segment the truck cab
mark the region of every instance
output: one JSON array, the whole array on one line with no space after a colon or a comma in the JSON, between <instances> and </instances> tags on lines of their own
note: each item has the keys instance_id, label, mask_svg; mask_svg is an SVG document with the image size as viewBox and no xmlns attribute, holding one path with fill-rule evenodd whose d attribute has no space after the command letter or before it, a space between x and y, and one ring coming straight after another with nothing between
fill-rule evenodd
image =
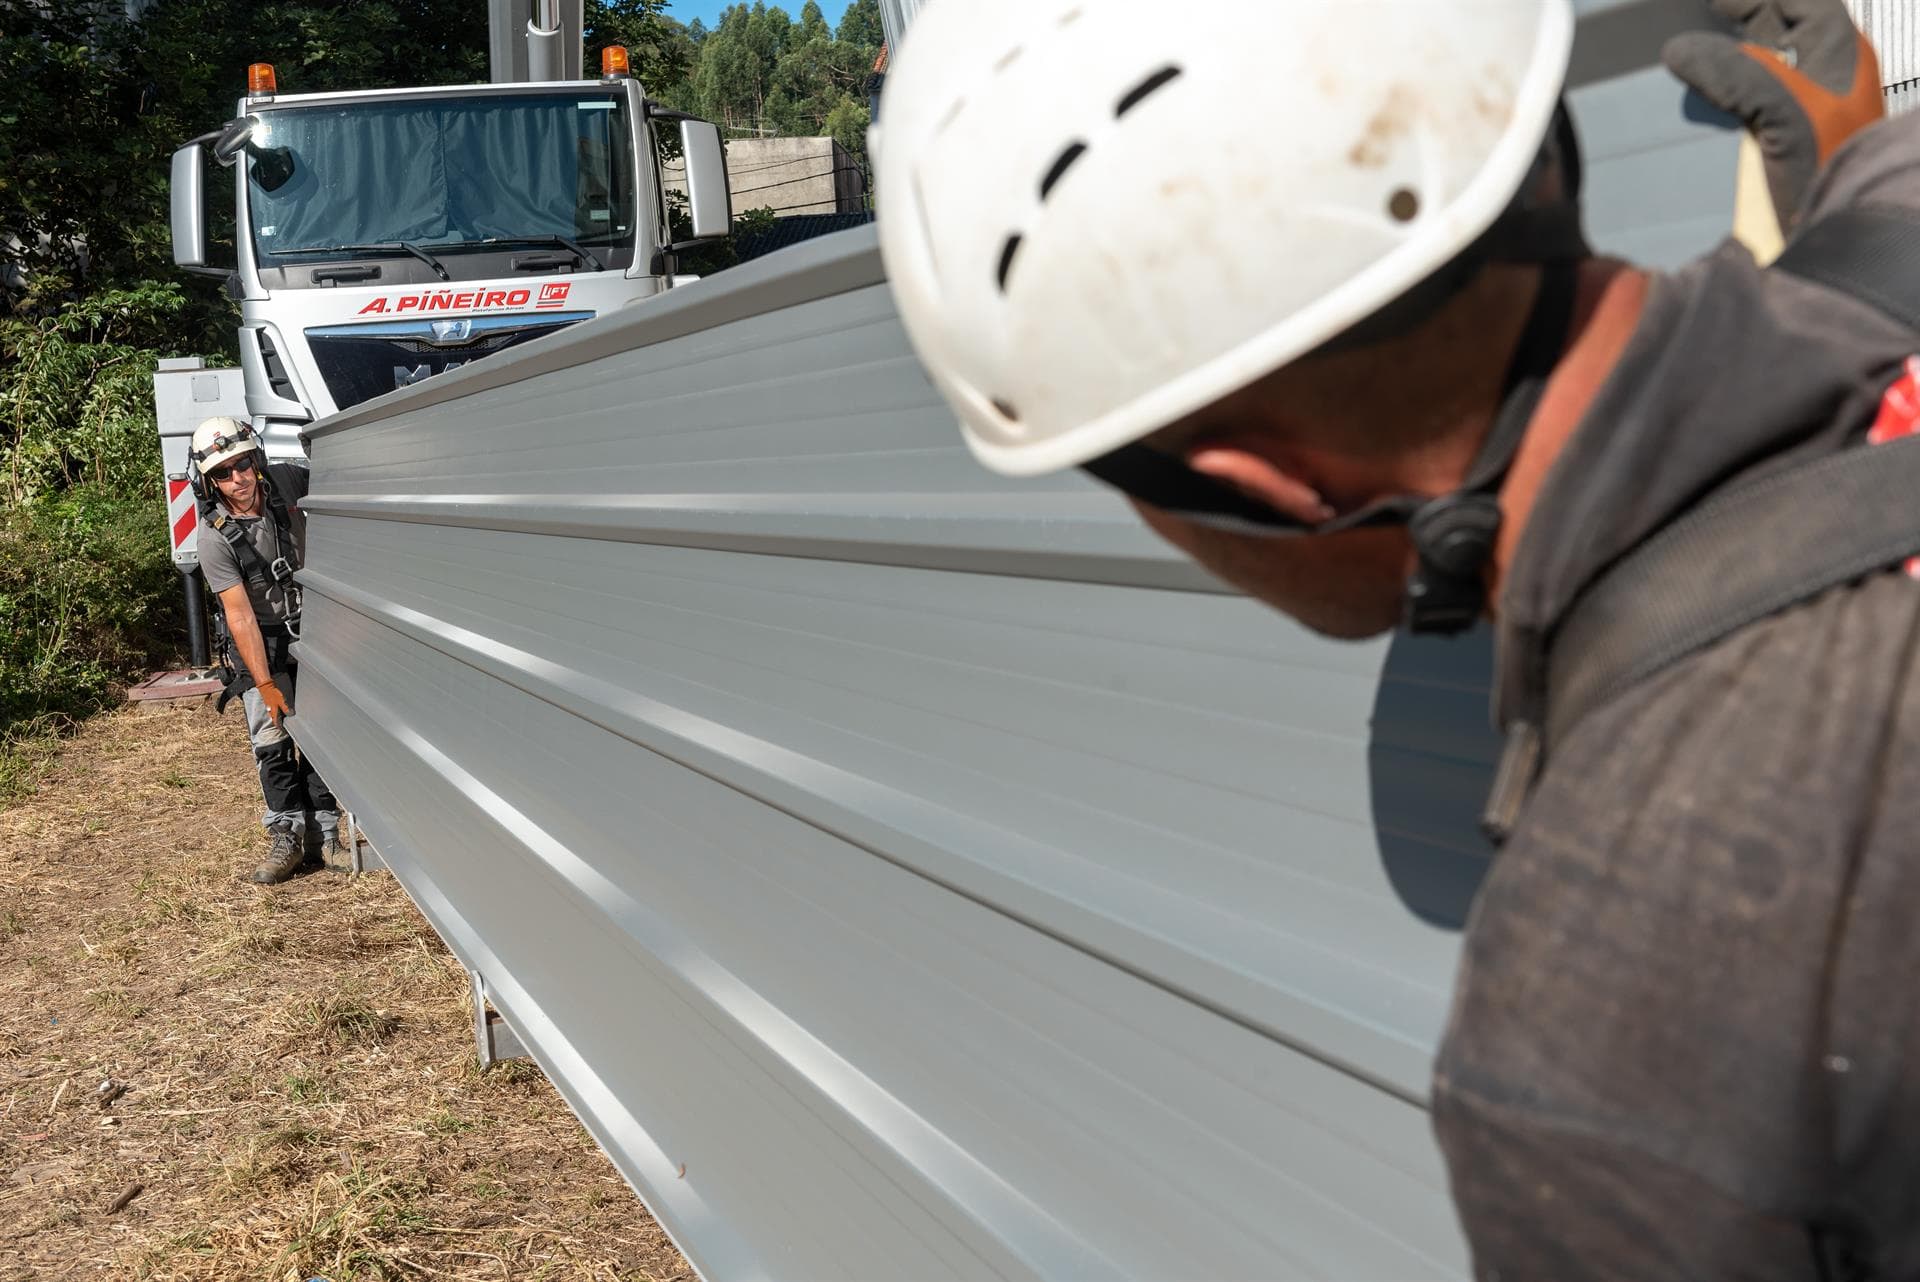
<instances>
[{"instance_id":1,"label":"truck cab","mask_svg":"<svg viewBox=\"0 0 1920 1282\"><path fill-rule=\"evenodd\" d=\"M728 234L731 213L723 153L715 126L650 104L618 48L608 50L602 79L279 95L270 65L255 64L233 122L183 145L173 156L172 225L175 262L187 270L222 277L241 310L239 351L248 414L272 457L299 457L299 430L328 414L654 295L672 286L674 252ZM228 267L208 264L203 182L208 157L233 169L236 261ZM684 163L690 237L673 241L663 162Z\"/></svg>"}]
</instances>

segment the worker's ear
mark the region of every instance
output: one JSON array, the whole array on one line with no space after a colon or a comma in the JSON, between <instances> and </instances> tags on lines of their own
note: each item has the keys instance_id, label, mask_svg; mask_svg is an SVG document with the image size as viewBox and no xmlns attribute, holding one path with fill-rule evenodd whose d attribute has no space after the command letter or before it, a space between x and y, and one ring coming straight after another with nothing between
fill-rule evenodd
<instances>
[{"instance_id":1,"label":"worker's ear","mask_svg":"<svg viewBox=\"0 0 1920 1282\"><path fill-rule=\"evenodd\" d=\"M1196 472L1232 487L1251 498L1306 524L1319 524L1335 514L1312 486L1292 475L1277 462L1256 449L1234 440L1212 440L1193 446L1186 455L1187 465Z\"/></svg>"}]
</instances>

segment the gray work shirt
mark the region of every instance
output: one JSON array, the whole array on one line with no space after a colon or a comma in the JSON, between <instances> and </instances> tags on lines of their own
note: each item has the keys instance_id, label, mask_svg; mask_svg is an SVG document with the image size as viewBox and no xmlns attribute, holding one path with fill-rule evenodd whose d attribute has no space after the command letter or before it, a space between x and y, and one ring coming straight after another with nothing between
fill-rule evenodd
<instances>
[{"instance_id":1,"label":"gray work shirt","mask_svg":"<svg viewBox=\"0 0 1920 1282\"><path fill-rule=\"evenodd\" d=\"M1472 908L1448 1031L1435 1067L1434 1117L1483 1278L1814 1278L1809 1225L1828 1224L1888 1277L1920 1276L1920 878L1920 583L1895 567L1786 610L1682 661L1590 713L1560 741ZM1605 566L1718 487L1861 438L1919 340L1871 307L1795 276L1761 270L1733 243L1652 284L1637 331L1541 489L1501 600L1501 628L1548 629ZM1843 147L1821 179L1807 216L1866 202L1920 208L1920 112L1884 122Z\"/></svg>"},{"instance_id":2,"label":"gray work shirt","mask_svg":"<svg viewBox=\"0 0 1920 1282\"><path fill-rule=\"evenodd\" d=\"M296 571L304 562L306 519L293 495L283 488L287 498L289 536L284 546L273 521L266 513L264 495L261 517L232 517L268 566L283 555ZM199 564L209 586L216 594L246 581L234 551L222 534L213 529L202 515L197 534ZM264 597L249 585L248 596L258 620L264 625L282 624L297 616L297 590L292 603L288 600L291 583L271 586ZM277 466L273 468L276 483L287 487L286 472Z\"/></svg>"}]
</instances>

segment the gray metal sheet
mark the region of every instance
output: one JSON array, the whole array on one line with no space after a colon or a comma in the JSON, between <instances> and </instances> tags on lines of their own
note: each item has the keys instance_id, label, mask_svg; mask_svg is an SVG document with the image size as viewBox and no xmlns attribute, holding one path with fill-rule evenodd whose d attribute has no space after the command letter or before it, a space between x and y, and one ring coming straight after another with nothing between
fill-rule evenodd
<instances>
[{"instance_id":1,"label":"gray metal sheet","mask_svg":"<svg viewBox=\"0 0 1920 1282\"><path fill-rule=\"evenodd\" d=\"M1860 27L1874 45L1883 86L1890 87L1920 78L1920 5L1913 0L1847 0L1848 7Z\"/></svg>"},{"instance_id":2,"label":"gray metal sheet","mask_svg":"<svg viewBox=\"0 0 1920 1282\"><path fill-rule=\"evenodd\" d=\"M709 1277L1443 1277L1467 1267L1422 1107L1466 906L1486 860L1472 823L1491 769L1485 632L1458 642L1327 644L1224 589L1146 534L1119 500L1073 475L1010 483L974 465L905 342L867 229L806 244L316 424L298 737L357 811L373 842L696 1266ZM1732 130L1686 115L1678 89L1646 65L1650 6L1587 5L1614 23L1573 104L1590 155L1591 231L1600 246L1676 262L1722 235L1732 186Z\"/></svg>"}]
</instances>

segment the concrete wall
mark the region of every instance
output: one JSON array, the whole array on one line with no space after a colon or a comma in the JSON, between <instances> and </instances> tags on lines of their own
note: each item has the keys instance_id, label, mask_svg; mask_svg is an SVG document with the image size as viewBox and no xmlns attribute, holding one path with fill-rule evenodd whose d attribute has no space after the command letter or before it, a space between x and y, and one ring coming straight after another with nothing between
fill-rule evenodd
<instances>
[{"instance_id":1,"label":"concrete wall","mask_svg":"<svg viewBox=\"0 0 1920 1282\"><path fill-rule=\"evenodd\" d=\"M737 216L755 208L773 208L778 215L855 212L862 208L865 180L852 154L829 137L775 137L729 140L726 145L733 214ZM669 167L665 180L669 190L685 191L684 167Z\"/></svg>"}]
</instances>

